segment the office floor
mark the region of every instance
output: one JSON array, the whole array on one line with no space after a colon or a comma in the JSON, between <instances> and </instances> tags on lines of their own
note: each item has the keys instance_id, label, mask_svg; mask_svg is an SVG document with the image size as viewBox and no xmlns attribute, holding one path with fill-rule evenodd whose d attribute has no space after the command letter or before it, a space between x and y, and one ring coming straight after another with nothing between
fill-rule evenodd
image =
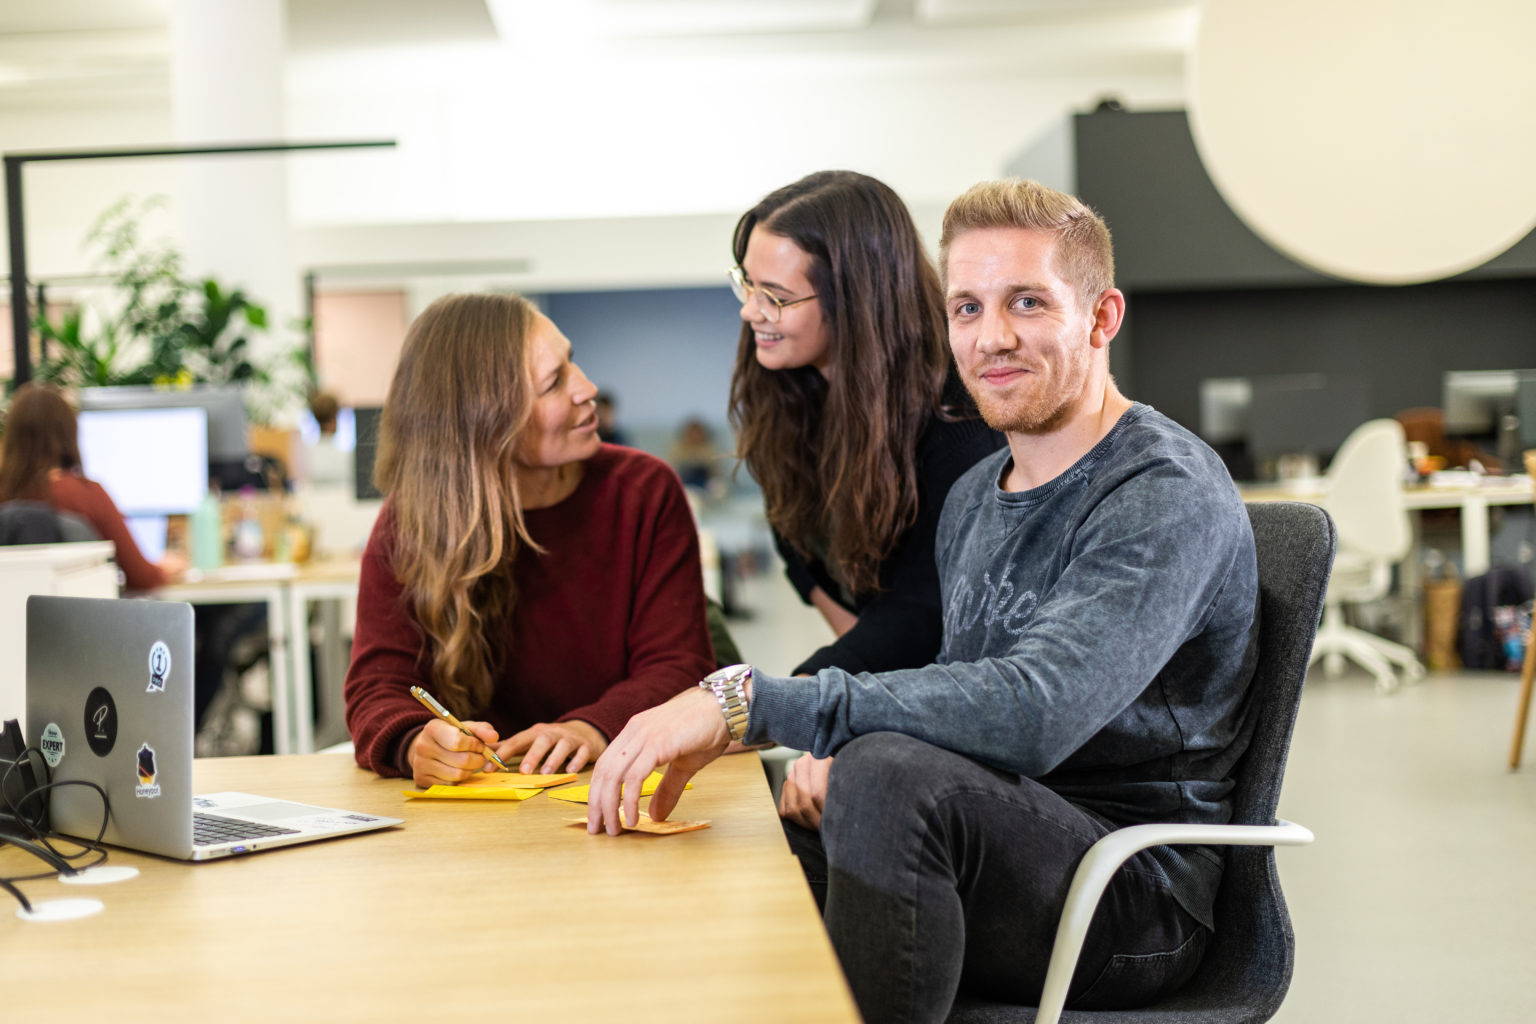
<instances>
[{"instance_id":1,"label":"office floor","mask_svg":"<svg viewBox=\"0 0 1536 1024\"><path fill-rule=\"evenodd\" d=\"M1531 987L1536 944L1536 734L1528 740L1525 770L1513 774L1505 768L1519 677L1497 673L1437 674L1392 696L1378 696L1366 674L1355 670L1333 681L1318 671L1307 681L1279 813L1312 828L1319 840L1309 847L1279 851L1279 865L1297 936L1297 973L1277 1022L1338 1024L1380 1021L1409 1024L1447 1021L1514 1022L1536 1018L1536 996ZM831 635L816 613L802 605L777 571L744 582L740 602L755 614L730 626L745 659L772 671L784 672Z\"/></svg>"}]
</instances>

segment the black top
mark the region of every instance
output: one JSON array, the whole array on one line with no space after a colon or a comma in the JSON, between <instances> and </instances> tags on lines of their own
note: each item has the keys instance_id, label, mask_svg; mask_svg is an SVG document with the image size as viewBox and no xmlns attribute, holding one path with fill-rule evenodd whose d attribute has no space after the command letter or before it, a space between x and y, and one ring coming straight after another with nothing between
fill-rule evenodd
<instances>
[{"instance_id":1,"label":"black top","mask_svg":"<svg viewBox=\"0 0 1536 1024\"><path fill-rule=\"evenodd\" d=\"M775 544L786 563L786 574L806 604L815 586L859 617L856 625L833 643L819 649L793 670L795 674L809 674L830 666L852 673L882 671L931 665L941 648L942 618L939 581L935 561L935 538L939 517L951 485L976 462L1007 444L1004 437L976 418L950 422L934 416L925 427L917 446L918 519L901 537L879 570L880 592L851 595L819 556L804 557L775 531Z\"/></svg>"}]
</instances>

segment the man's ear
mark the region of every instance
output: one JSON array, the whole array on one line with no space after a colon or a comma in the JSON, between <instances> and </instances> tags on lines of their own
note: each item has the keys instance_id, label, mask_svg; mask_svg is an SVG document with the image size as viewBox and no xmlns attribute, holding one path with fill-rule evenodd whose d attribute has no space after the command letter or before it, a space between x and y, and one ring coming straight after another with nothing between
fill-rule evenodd
<instances>
[{"instance_id":1,"label":"man's ear","mask_svg":"<svg viewBox=\"0 0 1536 1024\"><path fill-rule=\"evenodd\" d=\"M1118 289L1110 288L1101 293L1095 301L1093 308L1093 325L1089 342L1096 348L1105 348L1118 332L1123 322L1126 305L1124 294Z\"/></svg>"}]
</instances>

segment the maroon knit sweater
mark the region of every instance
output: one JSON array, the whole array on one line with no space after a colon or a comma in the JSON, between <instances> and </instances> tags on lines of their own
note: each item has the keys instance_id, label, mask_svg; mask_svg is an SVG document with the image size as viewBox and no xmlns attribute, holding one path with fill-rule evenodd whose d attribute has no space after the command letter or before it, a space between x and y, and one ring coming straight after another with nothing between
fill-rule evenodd
<instances>
[{"instance_id":1,"label":"maroon knit sweater","mask_svg":"<svg viewBox=\"0 0 1536 1024\"><path fill-rule=\"evenodd\" d=\"M524 513L528 531L545 552L520 551L514 565L517 595L512 615L490 626L496 684L489 708L449 707L460 719L489 721L503 739L533 724L571 719L585 720L611 739L635 713L658 704L693 685L715 667L707 628L697 532L681 486L668 464L634 449L605 445L588 463L575 493L557 505ZM382 775L410 775L407 747L431 715L408 694L411 684L433 691L428 646L391 567L394 516L387 501L363 556L352 661L345 684L346 715L359 764Z\"/></svg>"}]
</instances>

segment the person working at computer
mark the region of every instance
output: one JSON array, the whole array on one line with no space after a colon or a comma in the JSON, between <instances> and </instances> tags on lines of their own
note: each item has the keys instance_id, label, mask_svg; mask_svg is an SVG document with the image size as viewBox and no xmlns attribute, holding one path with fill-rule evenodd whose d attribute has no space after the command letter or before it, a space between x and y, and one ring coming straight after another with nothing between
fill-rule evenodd
<instances>
[{"instance_id":1,"label":"person working at computer","mask_svg":"<svg viewBox=\"0 0 1536 1024\"><path fill-rule=\"evenodd\" d=\"M115 562L123 573L127 590L144 590L158 587L187 568L185 556L171 551L158 562L150 562L140 550L113 498L96 482L84 477L78 442L78 425L75 411L61 392L50 387L29 382L17 389L5 421L3 452L0 456L0 502L34 502L86 521L98 537L113 542Z\"/></svg>"},{"instance_id":2,"label":"person working at computer","mask_svg":"<svg viewBox=\"0 0 1536 1024\"><path fill-rule=\"evenodd\" d=\"M848 171L821 171L768 194L740 218L734 230L732 284L740 303L741 331L731 391L731 416L744 464L763 488L767 517L789 578L803 600L819 609L837 638L805 656L793 672L805 675L830 666L856 673L928 665L938 653L942 630L933 541L944 499L954 481L973 464L1004 445L1003 436L987 427L953 374L938 277L905 204L891 188L870 176ZM780 813L802 827L816 828L829 762L804 756L787 770Z\"/></svg>"},{"instance_id":3,"label":"person working at computer","mask_svg":"<svg viewBox=\"0 0 1536 1024\"><path fill-rule=\"evenodd\" d=\"M1107 348L1122 324L1126 299L1114 286L1110 234L1101 219L1073 197L1015 178L975 186L948 207L940 245L950 341L962 378L989 423L1006 433L1009 447L975 466L950 490L938 530L937 557L944 598L942 649L934 666L879 674L822 668L813 679L779 678L736 666L631 721L599 760L592 778L588 830L615 833L638 813L639 780L659 763L671 766L649 807L656 818L671 813L687 779L735 739L776 741L835 756L817 846L796 845L807 870L826 870L825 923L866 1020L942 1021L960 990L1032 1005L1039 996L1060 910L1075 866L1090 845L1113 828L1145 821L1221 822L1229 818L1229 770L1247 744L1246 690L1256 659L1256 568L1253 538L1240 497L1218 458L1203 442L1162 415L1121 395L1108 371ZM1181 846L1139 853L1117 874L1091 928L1068 1005L1121 1008L1147 1003L1186 981L1206 945L1223 861L1209 848Z\"/></svg>"},{"instance_id":4,"label":"person working at computer","mask_svg":"<svg viewBox=\"0 0 1536 1024\"><path fill-rule=\"evenodd\" d=\"M631 716L689 687L715 664L707 628L698 536L681 483L667 464L639 450L603 444L596 433L595 388L572 360L571 345L554 324L520 296L454 295L434 302L411 324L384 408L374 475L387 498L363 557L353 658L343 692L358 763L383 775L405 775L422 785L460 782L485 766L487 748L522 771L579 770L600 752ZM474 739L433 717L408 691L419 684L473 729Z\"/></svg>"},{"instance_id":5,"label":"person working at computer","mask_svg":"<svg viewBox=\"0 0 1536 1024\"><path fill-rule=\"evenodd\" d=\"M336 396L328 392L315 392L309 398L309 411L315 422L318 435L313 442L305 446L303 453L306 483L312 487L345 487L350 490L353 484L353 454L343 450L337 445L337 432L341 406Z\"/></svg>"}]
</instances>

